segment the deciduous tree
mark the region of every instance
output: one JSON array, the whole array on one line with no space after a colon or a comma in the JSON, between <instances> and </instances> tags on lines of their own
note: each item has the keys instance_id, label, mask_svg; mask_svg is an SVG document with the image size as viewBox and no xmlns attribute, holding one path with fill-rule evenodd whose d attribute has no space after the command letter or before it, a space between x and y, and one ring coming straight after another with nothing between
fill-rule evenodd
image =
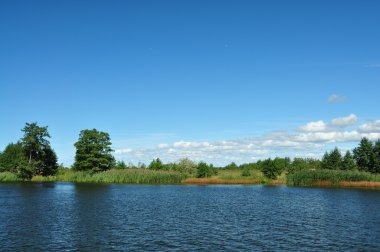
<instances>
[{"instance_id":1,"label":"deciduous tree","mask_svg":"<svg viewBox=\"0 0 380 252\"><path fill-rule=\"evenodd\" d=\"M104 171L112 168L115 164L115 160L112 154L111 144L110 137L108 133L99 131L95 129L90 130L86 129L81 131L78 140L74 145L76 148L75 162L73 166L75 170L86 171L91 171L95 172L100 171Z\"/></svg>"}]
</instances>

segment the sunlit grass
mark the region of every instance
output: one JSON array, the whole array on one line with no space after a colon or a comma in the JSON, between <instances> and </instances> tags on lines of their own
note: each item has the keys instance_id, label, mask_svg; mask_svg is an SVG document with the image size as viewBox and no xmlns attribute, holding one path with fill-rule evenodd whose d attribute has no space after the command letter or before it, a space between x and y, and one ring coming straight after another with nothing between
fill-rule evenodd
<instances>
[{"instance_id":1,"label":"sunlit grass","mask_svg":"<svg viewBox=\"0 0 380 252\"><path fill-rule=\"evenodd\" d=\"M9 182L24 181L21 178L17 177L17 175L13 173L9 172L0 172L0 182Z\"/></svg>"}]
</instances>

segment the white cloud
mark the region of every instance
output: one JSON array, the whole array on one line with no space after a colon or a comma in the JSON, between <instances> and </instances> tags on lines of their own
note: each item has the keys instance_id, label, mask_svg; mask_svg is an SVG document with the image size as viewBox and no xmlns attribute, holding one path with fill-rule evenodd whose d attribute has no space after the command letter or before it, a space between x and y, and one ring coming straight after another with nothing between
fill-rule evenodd
<instances>
[{"instance_id":1,"label":"white cloud","mask_svg":"<svg viewBox=\"0 0 380 252\"><path fill-rule=\"evenodd\" d=\"M116 150L115 153L118 154L127 154L132 152L134 150L130 149L118 149L120 150Z\"/></svg>"},{"instance_id":2,"label":"white cloud","mask_svg":"<svg viewBox=\"0 0 380 252\"><path fill-rule=\"evenodd\" d=\"M159 144L157 147L161 149L162 148L166 148L170 145L166 144Z\"/></svg>"},{"instance_id":3,"label":"white cloud","mask_svg":"<svg viewBox=\"0 0 380 252\"><path fill-rule=\"evenodd\" d=\"M300 132L301 131L308 132L316 132L323 131L327 129L327 126L325 122L321 120L313 122L310 122L305 125L299 127Z\"/></svg>"},{"instance_id":4,"label":"white cloud","mask_svg":"<svg viewBox=\"0 0 380 252\"><path fill-rule=\"evenodd\" d=\"M357 120L356 115L352 114L346 117L342 117L333 119L331 125L321 120L308 123L298 128L298 131L277 131L257 137L234 139L211 142L205 141L179 141L168 144L160 144L153 148L139 149L121 149L116 151L116 154L127 155L127 158L134 162L149 162L153 159L159 157L165 162L172 162L187 157L196 161L204 161L222 165L233 161L237 163L248 162L255 160L278 156L303 157L320 157L324 152L327 145L338 145L344 143L354 143L360 141L361 137L366 137L372 140L380 139L380 120L367 122L354 130L343 130L343 127L353 125Z\"/></svg>"},{"instance_id":5,"label":"white cloud","mask_svg":"<svg viewBox=\"0 0 380 252\"><path fill-rule=\"evenodd\" d=\"M345 117L341 117L333 119L331 124L334 126L343 127L350 126L356 124L357 120L357 116L354 114L350 114L350 115Z\"/></svg>"},{"instance_id":6,"label":"white cloud","mask_svg":"<svg viewBox=\"0 0 380 252\"><path fill-rule=\"evenodd\" d=\"M328 99L328 103L332 104L337 103L341 103L346 101L347 99L347 97L346 96L335 94L331 94L333 95L330 95Z\"/></svg>"},{"instance_id":7,"label":"white cloud","mask_svg":"<svg viewBox=\"0 0 380 252\"><path fill-rule=\"evenodd\" d=\"M360 126L359 129L362 132L380 132L380 120L376 120L374 121L370 121Z\"/></svg>"}]
</instances>

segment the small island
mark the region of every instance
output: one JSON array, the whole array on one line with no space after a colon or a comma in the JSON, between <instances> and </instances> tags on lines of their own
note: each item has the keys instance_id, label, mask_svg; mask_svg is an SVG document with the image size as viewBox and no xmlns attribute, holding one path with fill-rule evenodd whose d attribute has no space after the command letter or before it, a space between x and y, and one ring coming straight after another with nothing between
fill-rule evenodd
<instances>
[{"instance_id":1,"label":"small island","mask_svg":"<svg viewBox=\"0 0 380 252\"><path fill-rule=\"evenodd\" d=\"M57 181L81 183L115 183L138 184L192 184L196 185L229 184L254 185L256 184L273 185L332 187L351 187L380 188L380 140L373 142L366 138L362 138L359 144L352 152L348 150L343 156L338 148L326 153L321 160L310 158L296 158L282 157L270 158L251 163L245 163L238 165L233 162L223 167L219 167L203 162L195 162L187 158L180 159L178 162L164 163L158 158L154 159L149 165L141 164L137 165L127 164L123 161L116 161L112 153L110 134L93 129L87 129L80 132L78 140L74 145L76 149L75 161L72 167L65 167L57 163L57 156L49 141L50 136L47 126L42 127L36 122L26 124L22 131L24 135L18 142L8 144L0 154L0 182L52 182Z\"/></svg>"}]
</instances>

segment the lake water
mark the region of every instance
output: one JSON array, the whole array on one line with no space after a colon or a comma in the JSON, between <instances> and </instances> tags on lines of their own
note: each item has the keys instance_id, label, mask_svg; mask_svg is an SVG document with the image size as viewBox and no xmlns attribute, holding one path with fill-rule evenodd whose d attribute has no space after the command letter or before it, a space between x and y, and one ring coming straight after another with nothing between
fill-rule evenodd
<instances>
[{"instance_id":1,"label":"lake water","mask_svg":"<svg viewBox=\"0 0 380 252\"><path fill-rule=\"evenodd\" d=\"M142 185L94 185L63 183L13 183L0 185L0 250L18 251L69 251L73 250L90 251L146 250L215 251L219 250L236 251L268 250L315 251L329 250L348 251L380 251L380 191L371 190L303 188L260 186L184 186L164 185L160 186Z\"/></svg>"}]
</instances>

